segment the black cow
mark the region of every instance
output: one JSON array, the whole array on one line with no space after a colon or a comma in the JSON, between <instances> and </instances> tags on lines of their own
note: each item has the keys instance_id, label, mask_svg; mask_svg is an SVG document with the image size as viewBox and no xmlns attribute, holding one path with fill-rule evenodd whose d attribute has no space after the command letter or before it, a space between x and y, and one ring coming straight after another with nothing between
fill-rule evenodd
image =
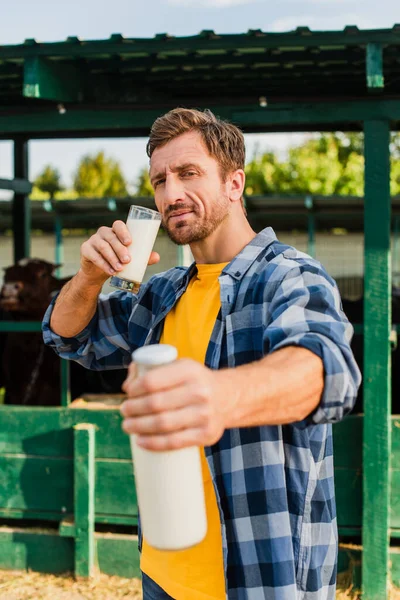
<instances>
[{"instance_id":1,"label":"black cow","mask_svg":"<svg viewBox=\"0 0 400 600\"><path fill-rule=\"evenodd\" d=\"M5 403L9 404L47 406L60 404L60 360L53 350L44 344L41 332L30 333L11 332L0 335L0 387L6 387ZM37 259L22 259L18 264L5 269L4 282L0 292L0 319L18 322L29 321L41 321L52 297L69 279L57 279L53 274L57 266L46 261ZM126 369L100 372L89 371L74 362L70 362L70 377L71 397L76 398L83 394L120 393L122 383L126 375Z\"/></svg>"},{"instance_id":2,"label":"black cow","mask_svg":"<svg viewBox=\"0 0 400 600\"><path fill-rule=\"evenodd\" d=\"M400 414L400 338L398 345L392 352L392 414ZM352 301L343 299L343 309L348 319L354 324L362 324L364 321L364 301L362 297L360 300ZM355 333L351 345L355 358L362 372L363 370L364 348L364 338L363 334ZM392 287L392 325L400 325L400 288ZM354 413L363 413L363 381L358 393L356 404L353 410Z\"/></svg>"}]
</instances>

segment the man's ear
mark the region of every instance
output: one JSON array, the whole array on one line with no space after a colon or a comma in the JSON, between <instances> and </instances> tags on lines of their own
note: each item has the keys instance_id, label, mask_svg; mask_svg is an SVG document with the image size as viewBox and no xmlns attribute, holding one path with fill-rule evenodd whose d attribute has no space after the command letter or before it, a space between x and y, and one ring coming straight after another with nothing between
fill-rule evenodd
<instances>
[{"instance_id":1,"label":"man's ear","mask_svg":"<svg viewBox=\"0 0 400 600\"><path fill-rule=\"evenodd\" d=\"M229 177L229 182L230 186L229 193L229 197L232 202L238 202L242 199L245 183L245 174L242 169L238 169L231 173Z\"/></svg>"}]
</instances>

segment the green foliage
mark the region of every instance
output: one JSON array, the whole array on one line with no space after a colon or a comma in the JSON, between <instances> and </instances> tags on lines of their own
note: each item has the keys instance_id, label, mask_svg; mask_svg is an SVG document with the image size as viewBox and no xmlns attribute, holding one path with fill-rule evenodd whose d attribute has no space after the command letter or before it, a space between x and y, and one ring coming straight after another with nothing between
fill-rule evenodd
<instances>
[{"instance_id":1,"label":"green foliage","mask_svg":"<svg viewBox=\"0 0 400 600\"><path fill-rule=\"evenodd\" d=\"M79 196L84 197L124 197L128 195L126 181L120 167L119 163L110 158L106 158L104 152L100 151L97 155L87 155L82 158L77 168L74 178L74 188Z\"/></svg>"},{"instance_id":2,"label":"green foliage","mask_svg":"<svg viewBox=\"0 0 400 600\"><path fill-rule=\"evenodd\" d=\"M337 195L348 195L363 196L364 188L364 172L363 139L362 135L354 133L348 134L336 133L312 136L303 143L297 146L289 148L287 158L281 162L273 152L256 154L246 167L246 195L261 195L271 193ZM393 133L391 146L392 156L391 193L395 195L400 193L400 136Z\"/></svg>"},{"instance_id":3,"label":"green foliage","mask_svg":"<svg viewBox=\"0 0 400 600\"><path fill-rule=\"evenodd\" d=\"M154 197L154 190L150 182L150 179L148 169L145 167L141 169L141 170L136 181L136 185L135 196L142 197Z\"/></svg>"},{"instance_id":4,"label":"green foliage","mask_svg":"<svg viewBox=\"0 0 400 600\"><path fill-rule=\"evenodd\" d=\"M56 194L64 189L61 183L61 176L58 170L50 165L46 165L43 170L33 182L34 186L41 192L45 194L46 200L49 196L51 200Z\"/></svg>"}]
</instances>

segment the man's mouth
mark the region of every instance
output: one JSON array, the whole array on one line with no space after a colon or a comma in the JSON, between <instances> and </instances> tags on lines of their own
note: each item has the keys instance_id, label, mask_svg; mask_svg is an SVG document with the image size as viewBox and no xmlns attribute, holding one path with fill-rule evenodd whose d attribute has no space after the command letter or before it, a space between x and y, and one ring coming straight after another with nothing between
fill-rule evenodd
<instances>
[{"instance_id":1,"label":"man's mouth","mask_svg":"<svg viewBox=\"0 0 400 600\"><path fill-rule=\"evenodd\" d=\"M188 210L183 210L181 211L177 211L173 213L168 217L168 221L178 222L184 220L187 216L187 215L192 213L192 211Z\"/></svg>"}]
</instances>

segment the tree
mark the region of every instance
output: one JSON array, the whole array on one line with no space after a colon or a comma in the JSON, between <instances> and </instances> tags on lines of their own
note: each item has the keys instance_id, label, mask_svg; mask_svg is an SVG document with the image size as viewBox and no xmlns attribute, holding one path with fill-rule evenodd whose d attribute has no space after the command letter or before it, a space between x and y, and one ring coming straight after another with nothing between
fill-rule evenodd
<instances>
[{"instance_id":1,"label":"tree","mask_svg":"<svg viewBox=\"0 0 400 600\"><path fill-rule=\"evenodd\" d=\"M61 176L58 170L50 165L46 165L43 170L34 181L33 184L37 189L44 193L49 194L51 200L53 199L57 193L63 190L64 188L61 184Z\"/></svg>"},{"instance_id":2,"label":"tree","mask_svg":"<svg viewBox=\"0 0 400 600\"><path fill-rule=\"evenodd\" d=\"M136 187L135 196L144 197L154 197L154 190L151 184L148 169L144 166L139 173L136 183Z\"/></svg>"},{"instance_id":3,"label":"tree","mask_svg":"<svg viewBox=\"0 0 400 600\"><path fill-rule=\"evenodd\" d=\"M77 168L74 178L74 188L79 196L86 197L123 197L128 195L126 181L118 162L110 158L106 158L104 152L102 151L94 155L87 155L82 158Z\"/></svg>"},{"instance_id":4,"label":"tree","mask_svg":"<svg viewBox=\"0 0 400 600\"><path fill-rule=\"evenodd\" d=\"M246 183L245 194L250 195L259 195L271 193L315 194L328 195L349 195L364 196L364 170L363 135L356 133L336 133L334 134L323 134L306 139L302 144L289 148L286 160L280 161L273 152L267 152L255 155L246 167ZM393 134L391 140L391 191L393 195L400 194L400 134Z\"/></svg>"}]
</instances>

